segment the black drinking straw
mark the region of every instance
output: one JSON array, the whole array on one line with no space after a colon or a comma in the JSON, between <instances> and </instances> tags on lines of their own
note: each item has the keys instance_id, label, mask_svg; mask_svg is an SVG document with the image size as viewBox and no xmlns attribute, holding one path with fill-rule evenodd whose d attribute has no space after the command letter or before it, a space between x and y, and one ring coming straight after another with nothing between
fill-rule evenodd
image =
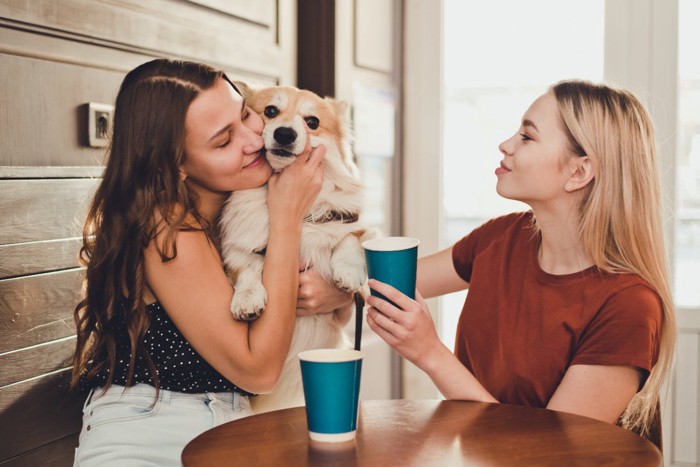
<instances>
[{"instance_id":1,"label":"black drinking straw","mask_svg":"<svg viewBox=\"0 0 700 467\"><path fill-rule=\"evenodd\" d=\"M355 343L354 350L360 350L361 346L361 342L363 323L363 310L365 302L363 298L359 292L356 292L354 302L355 300L356 319L355 328Z\"/></svg>"}]
</instances>

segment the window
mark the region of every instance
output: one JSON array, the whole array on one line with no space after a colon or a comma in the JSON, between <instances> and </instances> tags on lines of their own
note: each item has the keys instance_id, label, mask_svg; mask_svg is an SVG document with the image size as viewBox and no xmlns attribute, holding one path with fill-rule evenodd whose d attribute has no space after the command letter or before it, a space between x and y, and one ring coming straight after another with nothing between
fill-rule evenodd
<instances>
[{"instance_id":1,"label":"window","mask_svg":"<svg viewBox=\"0 0 700 467\"><path fill-rule=\"evenodd\" d=\"M499 197L495 191L496 178L494 172L502 157L498 150L498 144L517 131L521 117L532 101L557 80L576 78L598 81L603 80L604 0L574 0L563 2L556 0L497 0L486 2L444 0L444 159L443 170L444 190L443 205L445 214L441 247L447 247L488 219L509 212L528 209L526 205ZM453 345L457 322L466 292L441 297L440 336L449 347Z\"/></svg>"},{"instance_id":2,"label":"window","mask_svg":"<svg viewBox=\"0 0 700 467\"><path fill-rule=\"evenodd\" d=\"M678 109L678 128L679 132L677 162L677 212L675 262L675 300L677 305L683 307L700 307L700 289L697 285L700 274L700 62L697 58L697 47L700 42L700 31L697 27L697 21L700 17L700 2L693 0L680 0L679 4Z\"/></svg>"}]
</instances>

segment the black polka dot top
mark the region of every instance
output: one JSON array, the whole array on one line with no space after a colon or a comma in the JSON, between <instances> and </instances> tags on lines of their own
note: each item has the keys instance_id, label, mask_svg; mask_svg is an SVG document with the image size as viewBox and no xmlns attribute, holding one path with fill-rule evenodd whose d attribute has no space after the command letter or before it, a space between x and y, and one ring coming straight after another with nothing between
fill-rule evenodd
<instances>
[{"instance_id":1,"label":"black polka dot top","mask_svg":"<svg viewBox=\"0 0 700 467\"><path fill-rule=\"evenodd\" d=\"M253 395L237 387L229 381L210 365L194 350L169 317L159 302L146 305L146 311L152 315L150 325L144 337L144 347L151 357L156 368L161 389L189 393L220 392L237 392L247 395ZM116 344L116 361L112 384L126 386L129 362L131 353L128 332L121 314L113 319L113 328ZM137 356L132 384L144 383L155 385L143 356ZM102 386L107 382L108 369L98 375L88 387Z\"/></svg>"}]
</instances>

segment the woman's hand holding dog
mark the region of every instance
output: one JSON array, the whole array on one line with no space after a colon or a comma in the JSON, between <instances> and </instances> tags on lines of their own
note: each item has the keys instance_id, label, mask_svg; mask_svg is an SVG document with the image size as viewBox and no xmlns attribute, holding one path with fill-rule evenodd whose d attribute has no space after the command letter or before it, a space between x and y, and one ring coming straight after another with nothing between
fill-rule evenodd
<instances>
[{"instance_id":1,"label":"woman's hand holding dog","mask_svg":"<svg viewBox=\"0 0 700 467\"><path fill-rule=\"evenodd\" d=\"M337 320L341 325L345 325L350 319L352 314L354 293L339 288L328 282L312 267L306 267L300 270L298 296L296 314L298 316L309 316L322 313L336 312Z\"/></svg>"},{"instance_id":2,"label":"woman's hand holding dog","mask_svg":"<svg viewBox=\"0 0 700 467\"><path fill-rule=\"evenodd\" d=\"M268 189L267 202L270 215L271 228L274 223L284 219L300 224L303 219L308 213L322 187L323 171L322 161L326 153L326 149L322 144L312 150L308 142L304 152L298 156L294 162L279 173L273 174L268 182Z\"/></svg>"}]
</instances>

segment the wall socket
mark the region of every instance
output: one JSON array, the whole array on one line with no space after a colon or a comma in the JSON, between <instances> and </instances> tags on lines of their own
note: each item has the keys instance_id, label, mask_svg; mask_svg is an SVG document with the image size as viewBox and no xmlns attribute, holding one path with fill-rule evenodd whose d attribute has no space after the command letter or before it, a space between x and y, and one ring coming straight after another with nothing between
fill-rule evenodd
<instances>
[{"instance_id":1,"label":"wall socket","mask_svg":"<svg viewBox=\"0 0 700 467\"><path fill-rule=\"evenodd\" d=\"M95 103L87 103L87 110L88 114L87 123L88 145L92 147L108 147L111 136L114 110L114 105Z\"/></svg>"}]
</instances>

